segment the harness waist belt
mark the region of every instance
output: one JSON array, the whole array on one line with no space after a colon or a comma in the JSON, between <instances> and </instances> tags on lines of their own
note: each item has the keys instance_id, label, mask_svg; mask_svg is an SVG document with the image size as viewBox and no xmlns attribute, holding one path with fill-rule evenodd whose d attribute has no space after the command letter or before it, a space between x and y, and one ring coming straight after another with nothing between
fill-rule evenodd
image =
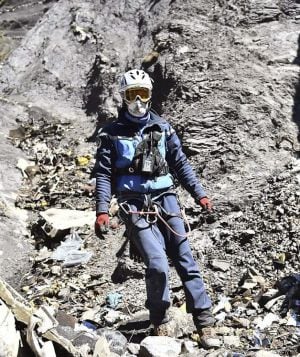
<instances>
[{"instance_id":1,"label":"harness waist belt","mask_svg":"<svg viewBox=\"0 0 300 357\"><path fill-rule=\"evenodd\" d=\"M173 185L171 187L163 189L160 189L145 193L143 193L135 191L118 191L117 194L118 198L124 199L129 198L143 198L148 195L149 196L152 198L156 198L161 196L165 194L171 194L169 193L175 194Z\"/></svg>"}]
</instances>

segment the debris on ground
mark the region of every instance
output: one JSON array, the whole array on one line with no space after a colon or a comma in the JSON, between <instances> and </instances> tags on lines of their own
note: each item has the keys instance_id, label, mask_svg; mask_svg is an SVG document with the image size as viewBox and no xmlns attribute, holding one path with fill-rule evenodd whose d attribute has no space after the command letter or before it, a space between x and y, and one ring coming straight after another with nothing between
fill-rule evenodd
<instances>
[{"instance_id":1,"label":"debris on ground","mask_svg":"<svg viewBox=\"0 0 300 357\"><path fill-rule=\"evenodd\" d=\"M0 335L9 330L11 338L3 348L15 354L18 338L30 352L63 355L66 347L72 355L101 357L110 356L164 355L170 345L173 355L234 356L297 356L300 352L299 299L300 250L299 77L299 32L300 10L299 1L243 1L239 0L143 1L128 0L122 7L119 1L35 0L5 1L0 2L1 31L0 52L0 146L1 150L0 205L1 226L0 243L1 272L14 281L19 293L0 280ZM124 228L118 217L118 206L113 199L110 209L111 229L102 241L93 232L95 179L94 170L98 130L114 118L121 104L117 86L118 76L125 68L142 66L158 86L153 92L152 108L171 122L181 139L184 151L213 201L215 210L209 214L203 212L186 193L177 187L178 194L192 227L189 239L213 304L213 311L217 321L214 331L219 345L209 352L201 345L190 316L185 310L184 288L170 260L171 321L164 327L169 337L154 336L145 305L145 267L142 261L134 262ZM34 249L26 268L24 259L15 259L24 241ZM18 222L20 212L26 213L28 230Z\"/></svg>"},{"instance_id":2,"label":"debris on ground","mask_svg":"<svg viewBox=\"0 0 300 357\"><path fill-rule=\"evenodd\" d=\"M58 331L77 346L86 346L86 351L102 350L93 333L103 329L118 331L133 343L141 343L152 331L147 313L141 320L134 315L143 310L145 298L143 263L131 261L128 241L124 235L124 229L120 221L113 221L112 228L103 241L96 239L93 230L94 214L92 210L93 198L90 194L94 189L95 181L89 181L93 163L89 156L71 154L71 147L67 156L55 147L57 128L48 135L47 145L36 146L48 154L49 159L41 156L40 173L31 178L24 176L26 190L21 192L22 202L27 202L31 210L36 213L31 229L36 249L32 271L22 279L22 291L26 299L37 306L48 305L66 312L81 322L81 328L85 327L89 331L77 331L74 327L66 326ZM296 311L298 304L298 273L300 267L298 259L299 196L296 191L284 191L284 187L296 185L297 179L292 173L296 166L291 164L287 170L290 174L271 178L258 199L250 206L235 208L231 213L216 206L214 219L209 219L195 208L190 211L190 217L198 215L198 219L194 219L191 240L200 258L204 255L207 261L202 274L211 282L210 293L214 302L213 312L217 320L216 332L220 350L239 352L257 350L297 351L299 335ZM193 341L203 350L189 315L184 311L184 289L171 265L170 277L172 301L176 312L165 327L167 335L173 340ZM109 214L117 216L119 207L113 199ZM65 176L60 176L61 168L57 166L59 162L67 163L68 171L63 170ZM200 230L207 244L201 246L197 245ZM43 128L33 139L38 142L43 133ZM68 191L64 191L57 195L59 187L69 187ZM284 338L276 338L274 331L279 331ZM26 147L31 148L30 137L28 133ZM71 186L78 174L80 179L75 186ZM283 201L289 201L289 206L282 205ZM47 181L47 190L41 189ZM48 176L50 167L53 172L52 176ZM25 172L28 166L22 164ZM52 202L45 205L40 202ZM103 353L108 353L104 346Z\"/></svg>"},{"instance_id":3,"label":"debris on ground","mask_svg":"<svg viewBox=\"0 0 300 357\"><path fill-rule=\"evenodd\" d=\"M63 261L62 267L67 267L74 266L80 264L85 264L89 261L92 256L92 252L90 252L80 249L83 242L77 233L74 232L67 236L66 235L66 239L53 251L51 258L58 261Z\"/></svg>"}]
</instances>

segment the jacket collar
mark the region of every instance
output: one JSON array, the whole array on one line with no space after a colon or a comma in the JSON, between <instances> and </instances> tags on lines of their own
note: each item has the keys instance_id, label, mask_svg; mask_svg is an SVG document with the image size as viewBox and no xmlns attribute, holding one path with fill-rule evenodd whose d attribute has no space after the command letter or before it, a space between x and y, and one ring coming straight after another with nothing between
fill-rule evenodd
<instances>
[{"instance_id":1,"label":"jacket collar","mask_svg":"<svg viewBox=\"0 0 300 357\"><path fill-rule=\"evenodd\" d=\"M125 116L126 111L125 109L121 109L120 113L119 111L118 121L122 124L135 129L139 130L146 127L152 126L153 124L157 124L161 123L161 118L157 115L150 111L150 117L148 121L144 124L141 125L137 123L135 123L126 118L126 114Z\"/></svg>"}]
</instances>

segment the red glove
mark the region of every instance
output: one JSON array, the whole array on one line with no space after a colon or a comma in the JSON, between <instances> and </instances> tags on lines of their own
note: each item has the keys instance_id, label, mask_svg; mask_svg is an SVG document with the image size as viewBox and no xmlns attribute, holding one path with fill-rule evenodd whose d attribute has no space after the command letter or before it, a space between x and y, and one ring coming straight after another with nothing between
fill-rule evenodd
<instances>
[{"instance_id":1,"label":"red glove","mask_svg":"<svg viewBox=\"0 0 300 357\"><path fill-rule=\"evenodd\" d=\"M97 216L95 224L95 232L97 236L101 238L103 233L107 233L109 226L109 215L106 213L98 213Z\"/></svg>"},{"instance_id":2,"label":"red glove","mask_svg":"<svg viewBox=\"0 0 300 357\"><path fill-rule=\"evenodd\" d=\"M212 204L210 200L206 197L202 197L204 198L201 198L199 202L201 207L206 210L209 211L213 210L212 209Z\"/></svg>"}]
</instances>

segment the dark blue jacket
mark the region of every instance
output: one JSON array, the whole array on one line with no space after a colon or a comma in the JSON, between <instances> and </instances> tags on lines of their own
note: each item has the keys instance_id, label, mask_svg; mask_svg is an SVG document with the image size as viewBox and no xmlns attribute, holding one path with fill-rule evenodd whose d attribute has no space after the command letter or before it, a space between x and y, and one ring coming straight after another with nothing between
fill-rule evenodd
<instances>
[{"instance_id":1,"label":"dark blue jacket","mask_svg":"<svg viewBox=\"0 0 300 357\"><path fill-rule=\"evenodd\" d=\"M174 130L169 123L154 113L150 112L150 117L146 124L141 126L128 120L122 110L117 120L106 126L99 132L99 146L97 150L96 163L96 212L107 212L109 205L112 193L117 195L122 191L131 191L145 193L166 190L173 186L173 176L175 176L180 183L197 201L206 195L200 183L182 150L180 141ZM154 125L158 126L163 134L165 149L162 148L165 159L170 169L170 173L160 177L152 178L134 175L116 174L116 168L125 167L130 165L131 156L126 153L126 146L136 140L142 140L144 130Z\"/></svg>"}]
</instances>

